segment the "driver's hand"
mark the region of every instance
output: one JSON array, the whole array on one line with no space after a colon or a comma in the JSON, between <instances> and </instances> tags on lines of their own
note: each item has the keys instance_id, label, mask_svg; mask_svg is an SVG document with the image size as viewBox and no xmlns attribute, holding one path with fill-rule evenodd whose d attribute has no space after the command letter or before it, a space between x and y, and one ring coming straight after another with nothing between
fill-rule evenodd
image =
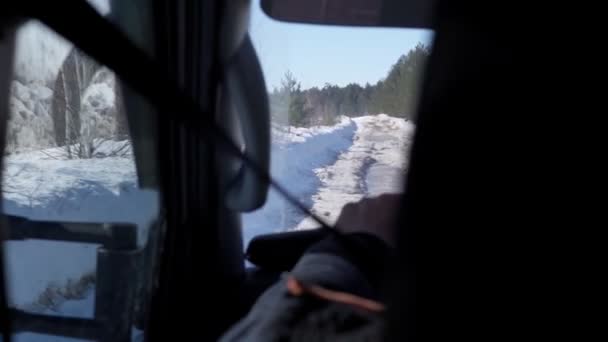
<instances>
[{"instance_id":1,"label":"driver's hand","mask_svg":"<svg viewBox=\"0 0 608 342\"><path fill-rule=\"evenodd\" d=\"M366 233L374 235L384 241L391 246L395 247L395 227L397 214L401 200L403 196L399 194L384 194L377 197L365 198L357 202L349 203L343 207L340 215L336 223L336 229L343 233Z\"/></svg>"}]
</instances>

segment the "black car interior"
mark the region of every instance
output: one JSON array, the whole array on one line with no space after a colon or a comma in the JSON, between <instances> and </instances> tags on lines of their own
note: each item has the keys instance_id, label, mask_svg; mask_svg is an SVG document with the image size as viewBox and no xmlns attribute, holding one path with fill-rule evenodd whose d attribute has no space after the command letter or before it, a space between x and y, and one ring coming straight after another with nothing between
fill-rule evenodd
<instances>
[{"instance_id":1,"label":"black car interior","mask_svg":"<svg viewBox=\"0 0 608 342\"><path fill-rule=\"evenodd\" d=\"M129 341L131 324L145 331L146 341L191 340L215 340L247 311L260 293L294 264L306 248L333 229L318 217L319 230L258 236L243 253L239 214L262 206L270 186L303 210L308 210L269 176L269 112L262 71L247 33L250 1L142 0L125 1L113 0L111 17L103 18L86 1L68 0L59 2L24 0L0 5L0 108L6 108L15 28L27 18L37 19L118 74L124 90L140 185L159 190L163 208L143 251L128 244L129 229L114 228L105 236L99 228L103 223L74 227L57 222L35 222L16 217L4 217L2 224L3 239L52 239L102 242L107 249L97 272L110 283L95 294L99 305L94 319L60 318L30 314L7 307L4 272L0 272L0 326L3 341L10 341L12 332L27 331L107 341ZM512 48L521 44L524 27L510 28L520 9L504 5L499 16L491 5L448 1L329 1L337 7L321 12L313 10L327 1L264 0L261 8L277 20L318 24L433 28L434 40L422 87L415 138L400 216L397 256L387 275L394 296L388 300L389 336L395 341L420 339L427 310L442 317L442 330L478 338L482 333L465 333L471 327L458 319L463 312L476 311L477 324L489 327L501 325L486 314L498 307L508 308L517 296L517 277L502 276L512 271L508 261L519 238L528 236L522 220L535 215L533 202L543 197L532 184L538 180L530 170L540 163L531 152L536 141L521 134L524 128L505 129L504 118L521 111L524 101L534 102L535 84L520 81L541 76L530 72L530 63ZM129 277L135 267L141 270L133 288L121 292L112 287L112 277ZM496 281L513 290L497 295L493 291ZM361 18L349 12L340 8L364 9ZM211 321L191 312L193 308L213 317ZM5 122L0 122L0 139L4 145ZM245 258L256 267L244 267Z\"/></svg>"}]
</instances>

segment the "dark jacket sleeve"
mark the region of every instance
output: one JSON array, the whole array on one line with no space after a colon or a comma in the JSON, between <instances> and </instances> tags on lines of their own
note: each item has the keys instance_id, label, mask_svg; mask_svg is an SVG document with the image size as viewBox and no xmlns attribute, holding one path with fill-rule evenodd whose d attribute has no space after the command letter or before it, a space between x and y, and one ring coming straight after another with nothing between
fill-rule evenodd
<instances>
[{"instance_id":1,"label":"dark jacket sleeve","mask_svg":"<svg viewBox=\"0 0 608 342\"><path fill-rule=\"evenodd\" d=\"M391 252L388 246L381 240L371 235L365 234L341 234L334 233L310 247L290 272L297 279L303 282L350 293L364 297L375 299L378 289L377 284L381 281L384 265ZM288 292L286 284L286 278L282 277L279 281L264 292L258 299L248 314L227 332L220 340L225 342L232 341L281 341L291 334L290 328L299 320L302 312L307 306L303 297L292 296Z\"/></svg>"},{"instance_id":2,"label":"dark jacket sleeve","mask_svg":"<svg viewBox=\"0 0 608 342\"><path fill-rule=\"evenodd\" d=\"M327 237L310 247L305 254L326 254L335 256L343 259L359 271L363 277L371 287L372 293L362 293L356 284L346 284L340 290L346 291L367 297L377 299L377 294L381 287L387 264L391 259L393 252L385 242L373 235L365 233L358 233L344 234L332 233ZM326 275L330 278L334 275Z\"/></svg>"}]
</instances>

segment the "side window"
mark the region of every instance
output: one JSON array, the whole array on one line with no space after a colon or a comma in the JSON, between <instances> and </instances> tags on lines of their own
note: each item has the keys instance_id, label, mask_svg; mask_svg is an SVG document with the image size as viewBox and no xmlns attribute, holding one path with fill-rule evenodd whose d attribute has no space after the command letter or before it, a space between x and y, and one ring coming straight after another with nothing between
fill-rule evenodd
<instances>
[{"instance_id":1,"label":"side window","mask_svg":"<svg viewBox=\"0 0 608 342\"><path fill-rule=\"evenodd\" d=\"M66 241L54 233L55 226L40 226L39 222L58 223L77 233L87 229L73 223L97 224L97 232L104 232L102 224L126 224L135 227L134 234L125 234L126 238L133 237L134 245L129 245L134 252L144 247L159 210L157 192L140 188L121 85L113 72L95 61L39 23L30 22L23 25L17 33L14 75L11 83L2 189L2 207L12 235L4 244L6 276L9 306L22 311L47 315L94 318L100 307L110 304L95 302L100 299L108 303L122 296L121 289L130 288L133 294L139 290L135 284L144 270L144 266L133 267L126 278L116 278L122 265L101 264L100 253L110 248L102 240L87 242ZM102 279L107 276L105 283L112 279L117 290L106 298L97 297ZM49 336L26 332L15 335L19 341L48 340ZM135 259L123 259L124 264L134 265ZM138 304L132 301L133 310L137 313Z\"/></svg>"},{"instance_id":2,"label":"side window","mask_svg":"<svg viewBox=\"0 0 608 342\"><path fill-rule=\"evenodd\" d=\"M407 169L408 153L415 129L415 112L421 74L430 51L432 32L424 30L334 27L284 23L268 18L260 9L258 1L253 2L250 32L264 71L270 100L272 120L272 146L271 173L276 179L310 209L331 224L335 222L345 204L385 193L399 193L403 191L403 183ZM267 203L260 210L244 215L243 223L245 246L254 235L296 229L311 229L318 225L271 190Z\"/></svg>"}]
</instances>

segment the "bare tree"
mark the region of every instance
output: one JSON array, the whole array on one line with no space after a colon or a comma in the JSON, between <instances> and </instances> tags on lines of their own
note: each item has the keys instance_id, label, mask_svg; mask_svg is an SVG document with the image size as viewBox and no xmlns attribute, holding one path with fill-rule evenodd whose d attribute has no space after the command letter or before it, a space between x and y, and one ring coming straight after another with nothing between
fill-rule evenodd
<instances>
[{"instance_id":1,"label":"bare tree","mask_svg":"<svg viewBox=\"0 0 608 342\"><path fill-rule=\"evenodd\" d=\"M77 49L72 49L62 65L55 82L51 113L55 135L56 146L63 147L68 159L93 158L96 154L96 150L107 140L128 140L127 122L123 102L121 88L111 72ZM97 119L89 112L93 109L84 107L85 93L92 85L105 82L111 83L114 91L113 113L105 115L111 115L115 123L111 134L100 134L97 125ZM122 155L131 149L123 146L117 146L117 151L107 153L103 155ZM112 78L112 82L107 80Z\"/></svg>"},{"instance_id":2,"label":"bare tree","mask_svg":"<svg viewBox=\"0 0 608 342\"><path fill-rule=\"evenodd\" d=\"M128 125L127 120L123 94L121 82L117 78L114 85L115 93L115 109L116 125L116 129L115 134L118 140L124 140L128 139L129 135Z\"/></svg>"},{"instance_id":3,"label":"bare tree","mask_svg":"<svg viewBox=\"0 0 608 342\"><path fill-rule=\"evenodd\" d=\"M96 72L100 69L100 65L92 59L85 55L77 49L72 49L62 64L55 82L53 99L52 104L52 117L54 126L56 142L58 146L71 145L78 141L80 130L80 114L81 102L84 92L91 82Z\"/></svg>"}]
</instances>

